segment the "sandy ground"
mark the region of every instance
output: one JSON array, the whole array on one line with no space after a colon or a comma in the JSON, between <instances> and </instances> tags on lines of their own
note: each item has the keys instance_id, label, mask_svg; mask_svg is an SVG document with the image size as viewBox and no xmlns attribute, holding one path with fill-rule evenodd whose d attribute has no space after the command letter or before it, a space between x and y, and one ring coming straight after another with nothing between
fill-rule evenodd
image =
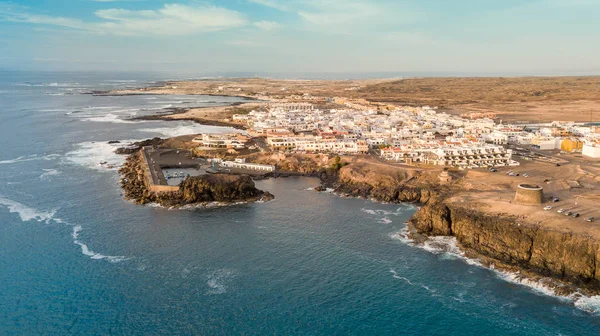
<instances>
[{"instance_id":1,"label":"sandy ground","mask_svg":"<svg viewBox=\"0 0 600 336\"><path fill-rule=\"evenodd\" d=\"M135 90L116 91L111 94L195 94L237 96L270 101L304 101L319 104L324 103L326 97L343 97L355 99L365 99L373 103L401 106L406 105L417 106L428 105L435 106L455 114L474 112L489 112L497 114L498 119L512 122L523 121L527 122L574 121L583 122L600 121L600 77L522 77L500 78L420 78L364 80L277 80L256 78L175 82L169 82L160 87L143 88ZM214 110L215 114L223 111Z\"/></svg>"},{"instance_id":2,"label":"sandy ground","mask_svg":"<svg viewBox=\"0 0 600 336\"><path fill-rule=\"evenodd\" d=\"M233 115L242 111L250 111L259 108L263 103L244 103L236 106L223 106L199 108L193 108L183 113L178 113L164 116L164 119L172 119L176 120L185 119L183 120L192 119L221 120L226 119L230 119Z\"/></svg>"},{"instance_id":3,"label":"sandy ground","mask_svg":"<svg viewBox=\"0 0 600 336\"><path fill-rule=\"evenodd\" d=\"M447 201L474 208L480 208L493 213L507 213L513 215L520 216L524 223L535 224L543 228L551 228L558 231L581 232L600 238L600 174L600 160L587 160L572 156L567 158L570 162L559 167L549 164L537 162L524 161L520 167L508 167L500 169L495 173L480 170L468 172L464 178L457 182L464 190ZM520 183L535 184L543 187L546 200L543 205L526 206L513 203L517 187ZM558 209L580 213L580 218L574 218L557 213ZM520 173L520 177L509 176L505 173L510 170ZM559 197L561 201L553 203L548 199L553 196ZM584 221L588 217L595 217L596 221L591 223ZM552 210L542 210L547 205L553 206ZM532 176L528 178L523 177L524 172Z\"/></svg>"}]
</instances>

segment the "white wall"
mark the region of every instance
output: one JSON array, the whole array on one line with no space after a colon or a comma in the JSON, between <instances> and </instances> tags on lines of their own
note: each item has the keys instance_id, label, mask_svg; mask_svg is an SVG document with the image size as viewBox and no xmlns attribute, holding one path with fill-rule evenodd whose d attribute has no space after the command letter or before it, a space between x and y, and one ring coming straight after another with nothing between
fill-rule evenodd
<instances>
[{"instance_id":1,"label":"white wall","mask_svg":"<svg viewBox=\"0 0 600 336\"><path fill-rule=\"evenodd\" d=\"M600 158L600 147L595 147L588 145L584 145L583 148L582 153L585 157L586 156L594 158Z\"/></svg>"}]
</instances>

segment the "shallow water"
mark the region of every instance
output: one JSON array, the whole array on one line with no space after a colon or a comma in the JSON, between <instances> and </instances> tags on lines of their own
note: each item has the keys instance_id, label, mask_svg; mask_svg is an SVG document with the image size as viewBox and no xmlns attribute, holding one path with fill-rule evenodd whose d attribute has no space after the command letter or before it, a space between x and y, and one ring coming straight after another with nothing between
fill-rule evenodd
<instances>
[{"instance_id":1,"label":"shallow water","mask_svg":"<svg viewBox=\"0 0 600 336\"><path fill-rule=\"evenodd\" d=\"M3 145L0 156L0 334L312 334L501 335L597 335L600 331L600 317L586 311L599 306L593 301L580 301L578 306L515 283L505 275L485 269L461 257L446 238L417 249L404 236L405 222L417 209L410 205L377 204L367 200L340 198L333 194L310 191L318 180L299 178L259 181L257 185L277 196L272 202L209 209L179 210L137 206L122 200L116 171L98 165L102 160L117 164L124 159L112 153L115 147L106 143L110 140L129 140L224 129L181 122L130 122L124 119L132 115L157 112L159 107L208 100L226 103L236 99L215 97L155 97L151 96L103 97L65 93L92 89L140 85L160 78L107 74L12 74L0 77L0 140Z\"/></svg>"}]
</instances>

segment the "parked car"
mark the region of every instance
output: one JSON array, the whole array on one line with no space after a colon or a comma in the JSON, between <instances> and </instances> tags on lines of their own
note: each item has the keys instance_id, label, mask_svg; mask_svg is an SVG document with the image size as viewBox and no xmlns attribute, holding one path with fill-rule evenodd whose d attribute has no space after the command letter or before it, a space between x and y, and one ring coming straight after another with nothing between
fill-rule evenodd
<instances>
[{"instance_id":1,"label":"parked car","mask_svg":"<svg viewBox=\"0 0 600 336\"><path fill-rule=\"evenodd\" d=\"M593 222L594 221L594 217L589 217L585 219L587 222Z\"/></svg>"},{"instance_id":2,"label":"parked car","mask_svg":"<svg viewBox=\"0 0 600 336\"><path fill-rule=\"evenodd\" d=\"M524 177L528 178L529 176L529 174L528 173L524 173L523 176Z\"/></svg>"},{"instance_id":3,"label":"parked car","mask_svg":"<svg viewBox=\"0 0 600 336\"><path fill-rule=\"evenodd\" d=\"M562 166L558 163L555 165L558 167Z\"/></svg>"},{"instance_id":4,"label":"parked car","mask_svg":"<svg viewBox=\"0 0 600 336\"><path fill-rule=\"evenodd\" d=\"M578 218L580 216L579 213L575 213L573 214L572 215L573 218Z\"/></svg>"},{"instance_id":5,"label":"parked car","mask_svg":"<svg viewBox=\"0 0 600 336\"><path fill-rule=\"evenodd\" d=\"M564 213L566 217L567 216L570 216L574 213L570 211L568 211Z\"/></svg>"},{"instance_id":6,"label":"parked car","mask_svg":"<svg viewBox=\"0 0 600 336\"><path fill-rule=\"evenodd\" d=\"M543 208L543 209L547 211L547 210L551 210L552 208L552 206L547 206Z\"/></svg>"},{"instance_id":7,"label":"parked car","mask_svg":"<svg viewBox=\"0 0 600 336\"><path fill-rule=\"evenodd\" d=\"M552 197L551 200L553 202L558 202L561 200L557 197Z\"/></svg>"},{"instance_id":8,"label":"parked car","mask_svg":"<svg viewBox=\"0 0 600 336\"><path fill-rule=\"evenodd\" d=\"M562 209L560 209L556 212L560 213L563 213L565 210L561 208Z\"/></svg>"}]
</instances>

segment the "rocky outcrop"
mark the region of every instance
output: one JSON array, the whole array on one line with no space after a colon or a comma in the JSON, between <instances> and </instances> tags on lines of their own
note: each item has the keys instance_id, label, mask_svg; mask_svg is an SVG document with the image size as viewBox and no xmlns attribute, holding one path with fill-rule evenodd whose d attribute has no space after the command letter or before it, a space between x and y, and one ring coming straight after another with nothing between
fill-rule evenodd
<instances>
[{"instance_id":1,"label":"rocky outcrop","mask_svg":"<svg viewBox=\"0 0 600 336\"><path fill-rule=\"evenodd\" d=\"M148 184L141 157L139 153L129 157L119 172L122 174L121 184L125 194L125 198L130 199L139 204L157 203L164 206L175 207L180 207L185 205L215 202L229 203L244 202L252 202L261 200L268 201L275 197L270 193L257 189L254 182L248 175L227 175L223 174L205 175L187 178L179 187L177 191L169 192L152 192Z\"/></svg>"},{"instance_id":2,"label":"rocky outcrop","mask_svg":"<svg viewBox=\"0 0 600 336\"><path fill-rule=\"evenodd\" d=\"M262 191L256 188L253 180L247 175L236 176L232 175L216 174L218 175L203 175L186 179L180 186L179 195L179 203L188 204L210 202L229 202L267 200L272 200L274 196L267 192Z\"/></svg>"},{"instance_id":3,"label":"rocky outcrop","mask_svg":"<svg viewBox=\"0 0 600 336\"><path fill-rule=\"evenodd\" d=\"M557 294L570 294L577 291L592 295L600 295L600 241L582 233L578 234L567 230L561 231L544 227L541 223L534 223L520 217L504 213L493 213L483 208L466 207L464 203L452 202L452 195L461 190L456 186L442 186L435 182L436 179L423 173L412 173L406 172L394 174L357 165L351 165L336 171L321 172L322 186L316 190L331 188L343 195L363 197L386 202L415 202L423 205L410 220L411 234L419 242L430 236L454 236L458 244L467 255L479 259L485 264L499 268L517 272L531 279L554 279L548 286L553 286Z\"/></svg>"},{"instance_id":4,"label":"rocky outcrop","mask_svg":"<svg viewBox=\"0 0 600 336\"><path fill-rule=\"evenodd\" d=\"M127 155L133 154L139 151L142 147L149 146L158 146L164 143L165 140L160 138L156 137L154 138L145 140L137 142L135 142L128 146L118 148L115 152L116 154ZM118 141L111 141L108 143L118 143Z\"/></svg>"},{"instance_id":5,"label":"rocky outcrop","mask_svg":"<svg viewBox=\"0 0 600 336\"><path fill-rule=\"evenodd\" d=\"M278 171L294 172L306 175L315 176L327 168L334 163L335 157L325 154L306 154L274 153L258 153L247 156L247 161L261 164L274 165Z\"/></svg>"},{"instance_id":6,"label":"rocky outcrop","mask_svg":"<svg viewBox=\"0 0 600 336\"><path fill-rule=\"evenodd\" d=\"M339 170L331 169L322 170L319 176L323 187L328 188L333 188L335 192L343 195L355 197L372 198L378 201L390 203L407 202L427 203L430 199L441 193L441 187L438 185L433 186L420 183L416 180L413 181L415 174L411 172L398 170L388 171L367 165L363 165L359 163L342 167ZM412 181L418 183L409 183Z\"/></svg>"},{"instance_id":7,"label":"rocky outcrop","mask_svg":"<svg viewBox=\"0 0 600 336\"><path fill-rule=\"evenodd\" d=\"M429 236L454 236L463 250L484 261L497 267L520 271L530 277L547 277L557 280L555 288L563 294L568 294L582 288L590 294L600 294L600 242L586 235L548 229L534 223L525 222L521 218L505 214L488 213L481 210L470 209L451 203L435 200L420 209L410 220L410 224L418 234Z\"/></svg>"}]
</instances>

